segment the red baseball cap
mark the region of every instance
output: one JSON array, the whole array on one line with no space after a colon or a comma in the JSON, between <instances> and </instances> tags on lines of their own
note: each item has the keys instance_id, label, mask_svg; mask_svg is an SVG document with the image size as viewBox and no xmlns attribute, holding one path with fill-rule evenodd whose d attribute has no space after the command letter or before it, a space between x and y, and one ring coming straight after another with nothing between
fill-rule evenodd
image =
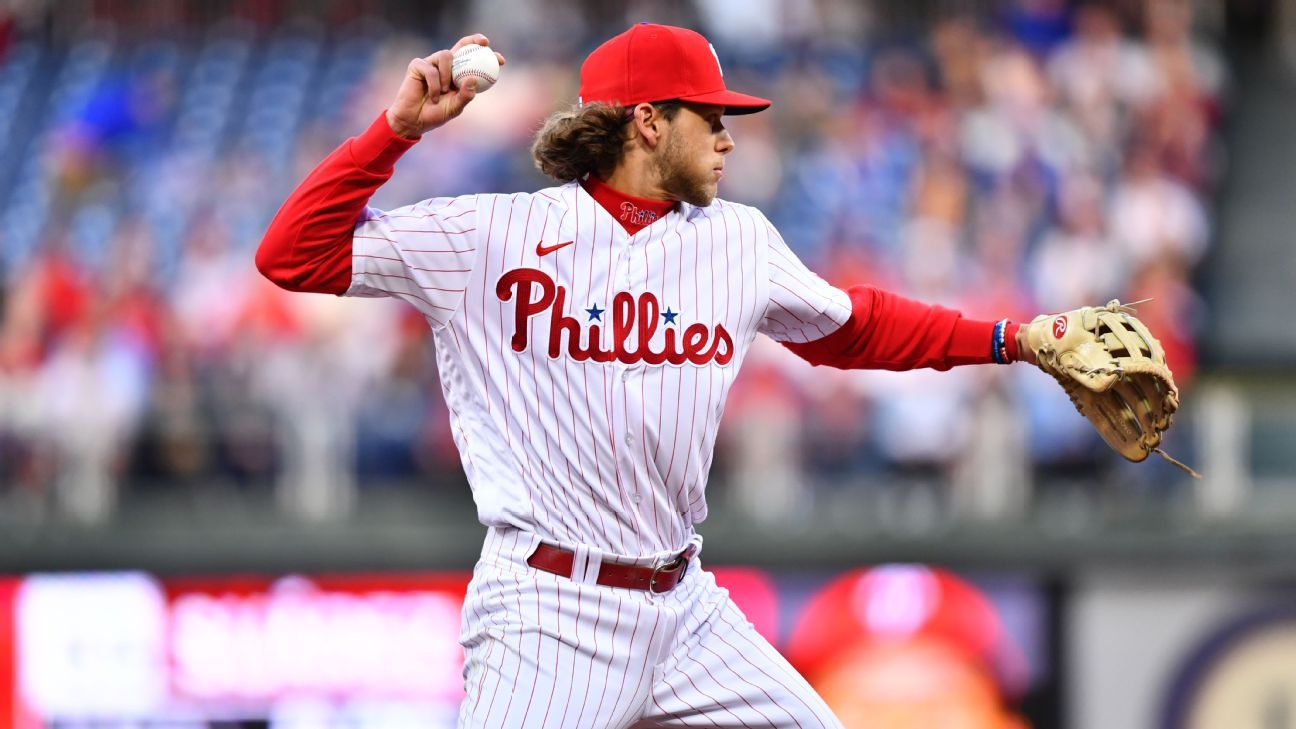
<instances>
[{"instance_id":1,"label":"red baseball cap","mask_svg":"<svg viewBox=\"0 0 1296 729\"><path fill-rule=\"evenodd\" d=\"M580 103L601 102L632 106L640 103L674 100L725 106L725 114L746 114L760 111L770 106L770 100L727 90L718 57L713 47L700 33L684 28L646 23L639 23L609 40L590 53L581 68Z\"/></svg>"}]
</instances>

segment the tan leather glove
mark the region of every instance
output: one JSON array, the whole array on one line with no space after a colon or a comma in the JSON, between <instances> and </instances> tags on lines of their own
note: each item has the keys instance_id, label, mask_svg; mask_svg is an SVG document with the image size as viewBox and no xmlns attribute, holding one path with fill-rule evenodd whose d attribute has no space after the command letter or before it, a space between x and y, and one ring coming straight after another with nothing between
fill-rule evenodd
<instances>
[{"instance_id":1,"label":"tan leather glove","mask_svg":"<svg viewBox=\"0 0 1296 729\"><path fill-rule=\"evenodd\" d=\"M1037 365L1060 383L1080 413L1094 425L1105 442L1130 461L1142 462L1154 451L1198 478L1198 473L1167 455L1160 447L1163 432L1168 429L1179 406L1179 391L1165 362L1164 349L1143 323L1133 316L1133 309L1113 299L1105 307L1084 307L1059 314L1046 314L1035 318L1025 327L1025 344L1035 356Z\"/></svg>"}]
</instances>

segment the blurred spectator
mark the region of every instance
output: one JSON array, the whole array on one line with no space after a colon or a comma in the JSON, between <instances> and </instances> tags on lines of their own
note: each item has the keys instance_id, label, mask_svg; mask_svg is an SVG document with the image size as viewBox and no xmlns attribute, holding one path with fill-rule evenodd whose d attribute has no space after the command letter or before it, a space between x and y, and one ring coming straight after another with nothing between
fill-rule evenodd
<instances>
[{"instance_id":1,"label":"blurred spectator","mask_svg":"<svg viewBox=\"0 0 1296 729\"><path fill-rule=\"evenodd\" d=\"M1151 102L1161 91L1162 81L1145 45L1122 34L1119 18L1109 6L1100 2L1086 2L1077 10L1074 36L1063 43L1047 63L1048 72L1060 101L1075 116L1091 141L1101 149L1119 152L1120 135L1129 109L1139 108Z\"/></svg>"},{"instance_id":2,"label":"blurred spectator","mask_svg":"<svg viewBox=\"0 0 1296 729\"><path fill-rule=\"evenodd\" d=\"M1172 259L1188 266L1197 262L1205 251L1208 230L1204 208L1187 186L1167 175L1158 163L1154 151L1147 146L1135 145L1125 160L1125 172L1113 193L1110 212L1112 236L1124 250L1124 255L1134 267L1159 259Z\"/></svg>"},{"instance_id":3,"label":"blurred spectator","mask_svg":"<svg viewBox=\"0 0 1296 729\"><path fill-rule=\"evenodd\" d=\"M1007 25L1012 36L1035 55L1045 56L1070 34L1070 19L1068 0L1015 0L1009 4L1007 16Z\"/></svg>"},{"instance_id":4,"label":"blurred spectator","mask_svg":"<svg viewBox=\"0 0 1296 729\"><path fill-rule=\"evenodd\" d=\"M1103 303L1121 294L1128 274L1124 269L1128 264L1127 258L1108 236L1104 226L1103 193L1098 180L1086 175L1077 175L1064 181L1059 200L1058 219L1046 232L1027 263L1035 302L1042 312L1063 311L1074 307L1080 302ZM1076 275L1076 271L1084 271L1085 275Z\"/></svg>"},{"instance_id":5,"label":"blurred spectator","mask_svg":"<svg viewBox=\"0 0 1296 729\"><path fill-rule=\"evenodd\" d=\"M108 311L96 310L77 322L51 349L31 395L42 405L40 428L56 460L54 491L58 504L68 516L83 523L98 523L107 519L115 509L124 454L136 432L147 394L148 353L128 330L109 318Z\"/></svg>"}]
</instances>

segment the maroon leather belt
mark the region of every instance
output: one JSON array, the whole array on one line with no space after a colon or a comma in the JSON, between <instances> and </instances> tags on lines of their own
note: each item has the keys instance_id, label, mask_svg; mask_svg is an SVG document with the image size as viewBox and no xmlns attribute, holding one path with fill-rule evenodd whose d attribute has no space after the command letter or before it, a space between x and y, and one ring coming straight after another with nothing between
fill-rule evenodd
<instances>
[{"instance_id":1,"label":"maroon leather belt","mask_svg":"<svg viewBox=\"0 0 1296 729\"><path fill-rule=\"evenodd\" d=\"M643 590L655 593L669 592L679 584L687 570L690 561L697 551L696 545L691 545L671 560L653 567L616 564L609 562L601 563L596 582L601 585L612 587ZM535 568L571 579L575 556L574 552L542 542L527 560L527 564Z\"/></svg>"}]
</instances>

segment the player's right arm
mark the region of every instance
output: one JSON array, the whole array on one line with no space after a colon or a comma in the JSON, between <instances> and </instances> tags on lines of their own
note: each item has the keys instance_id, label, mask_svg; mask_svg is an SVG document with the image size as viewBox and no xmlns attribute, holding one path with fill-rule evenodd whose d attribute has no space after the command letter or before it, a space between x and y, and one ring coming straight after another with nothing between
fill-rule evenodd
<instances>
[{"instance_id":1,"label":"player's right arm","mask_svg":"<svg viewBox=\"0 0 1296 729\"><path fill-rule=\"evenodd\" d=\"M412 60L390 107L363 133L346 141L315 168L288 198L268 228L255 256L258 270L277 285L288 290L340 294L347 292L353 284L353 239L362 234L361 229L379 217L365 206L376 190L391 177L397 159L425 134L459 115L475 95L475 79L457 88L451 80L453 52L468 44L489 45L486 37L479 34L462 38L453 48Z\"/></svg>"}]
</instances>

